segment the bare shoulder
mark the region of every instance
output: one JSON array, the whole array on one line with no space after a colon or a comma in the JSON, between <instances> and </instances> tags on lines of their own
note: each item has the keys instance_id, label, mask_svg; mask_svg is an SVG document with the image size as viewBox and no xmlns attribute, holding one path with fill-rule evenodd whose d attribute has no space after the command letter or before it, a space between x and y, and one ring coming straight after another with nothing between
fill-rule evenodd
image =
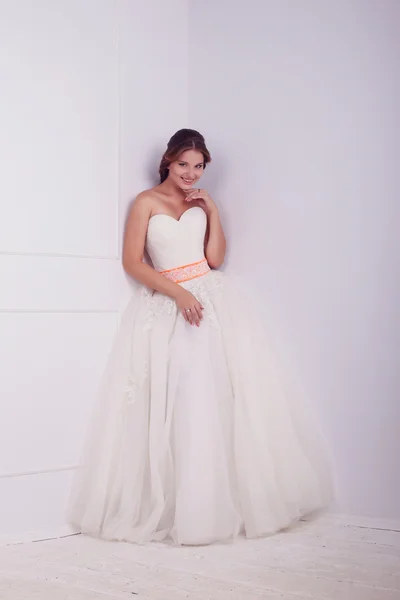
<instances>
[{"instance_id":1,"label":"bare shoulder","mask_svg":"<svg viewBox=\"0 0 400 600\"><path fill-rule=\"evenodd\" d=\"M135 212L143 212L151 215L155 212L159 212L160 207L164 206L165 202L165 195L158 188L158 186L155 187L147 190L145 190L137 195L133 205L135 209L135 205L136 207Z\"/></svg>"},{"instance_id":2,"label":"bare shoulder","mask_svg":"<svg viewBox=\"0 0 400 600\"><path fill-rule=\"evenodd\" d=\"M136 197L134 201L134 205L139 206L142 208L150 208L156 197L156 195L152 189L148 189L150 190L145 190L139 193Z\"/></svg>"},{"instance_id":3,"label":"bare shoulder","mask_svg":"<svg viewBox=\"0 0 400 600\"><path fill-rule=\"evenodd\" d=\"M155 195L151 189L143 191L137 195L132 204L131 210L131 214L138 215L150 215L153 209L154 204L155 200Z\"/></svg>"}]
</instances>

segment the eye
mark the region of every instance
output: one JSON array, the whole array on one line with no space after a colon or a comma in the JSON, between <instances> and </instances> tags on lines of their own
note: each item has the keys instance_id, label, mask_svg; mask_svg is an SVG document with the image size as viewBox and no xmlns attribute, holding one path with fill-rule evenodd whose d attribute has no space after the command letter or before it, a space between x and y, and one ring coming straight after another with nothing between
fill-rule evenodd
<instances>
[{"instance_id":1,"label":"eye","mask_svg":"<svg viewBox=\"0 0 400 600\"><path fill-rule=\"evenodd\" d=\"M197 164L196 168L201 169L202 169L204 168L204 164L202 163L198 165Z\"/></svg>"},{"instance_id":2,"label":"eye","mask_svg":"<svg viewBox=\"0 0 400 600\"><path fill-rule=\"evenodd\" d=\"M185 167L186 165L186 163L182 162L178 163L180 165L178 166Z\"/></svg>"}]
</instances>

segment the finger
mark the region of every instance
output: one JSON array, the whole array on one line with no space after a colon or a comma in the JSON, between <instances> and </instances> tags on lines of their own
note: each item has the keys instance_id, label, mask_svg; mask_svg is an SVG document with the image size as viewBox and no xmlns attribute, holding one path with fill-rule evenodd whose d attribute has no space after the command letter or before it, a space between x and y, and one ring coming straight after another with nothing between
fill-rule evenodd
<instances>
[{"instance_id":1,"label":"finger","mask_svg":"<svg viewBox=\"0 0 400 600\"><path fill-rule=\"evenodd\" d=\"M187 314L185 310L186 309L182 309L182 311L181 311L184 318L187 323L188 321L188 319Z\"/></svg>"},{"instance_id":2,"label":"finger","mask_svg":"<svg viewBox=\"0 0 400 600\"><path fill-rule=\"evenodd\" d=\"M206 194L207 193L203 190L198 188L193 188L195 189L191 189L187 194L186 198L196 196L200 196L200 197Z\"/></svg>"},{"instance_id":3,"label":"finger","mask_svg":"<svg viewBox=\"0 0 400 600\"><path fill-rule=\"evenodd\" d=\"M202 309L200 305L199 305L195 307L196 314L199 319L202 320L203 318Z\"/></svg>"},{"instance_id":4,"label":"finger","mask_svg":"<svg viewBox=\"0 0 400 600\"><path fill-rule=\"evenodd\" d=\"M201 311L199 310L197 305L194 305L192 309L192 312L195 324L198 326L200 325L200 322L202 318Z\"/></svg>"},{"instance_id":5,"label":"finger","mask_svg":"<svg viewBox=\"0 0 400 600\"><path fill-rule=\"evenodd\" d=\"M193 325L194 319L192 311L191 310L186 313L188 317L189 322L192 326Z\"/></svg>"},{"instance_id":6,"label":"finger","mask_svg":"<svg viewBox=\"0 0 400 600\"><path fill-rule=\"evenodd\" d=\"M188 203L189 202L196 198L196 194L194 193L189 194L185 199Z\"/></svg>"},{"instance_id":7,"label":"finger","mask_svg":"<svg viewBox=\"0 0 400 600\"><path fill-rule=\"evenodd\" d=\"M195 190L190 194L190 198L192 199L197 198L201 198L205 197L206 194L204 193L200 190Z\"/></svg>"}]
</instances>

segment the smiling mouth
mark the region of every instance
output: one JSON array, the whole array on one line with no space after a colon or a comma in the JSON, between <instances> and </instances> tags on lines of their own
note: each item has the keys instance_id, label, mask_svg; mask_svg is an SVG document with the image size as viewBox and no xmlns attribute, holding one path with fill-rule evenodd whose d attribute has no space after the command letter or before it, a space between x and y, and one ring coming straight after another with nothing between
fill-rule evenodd
<instances>
[{"instance_id":1,"label":"smiling mouth","mask_svg":"<svg viewBox=\"0 0 400 600\"><path fill-rule=\"evenodd\" d=\"M189 180L182 177L183 182L188 185L192 185L194 182L194 180Z\"/></svg>"}]
</instances>

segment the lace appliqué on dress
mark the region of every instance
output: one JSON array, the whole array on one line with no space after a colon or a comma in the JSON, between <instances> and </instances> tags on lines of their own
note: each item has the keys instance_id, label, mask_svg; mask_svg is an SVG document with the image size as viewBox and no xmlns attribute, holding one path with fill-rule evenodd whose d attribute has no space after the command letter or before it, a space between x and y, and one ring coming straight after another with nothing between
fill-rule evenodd
<instances>
[{"instance_id":1,"label":"lace appliqu\u00e9 on dress","mask_svg":"<svg viewBox=\"0 0 400 600\"><path fill-rule=\"evenodd\" d=\"M129 377L127 385L124 389L126 396L126 402L128 405L132 405L138 400L138 395L143 389L149 374L148 362L146 361L143 369L141 375L133 374Z\"/></svg>"},{"instance_id":2,"label":"lace appliqu\u00e9 on dress","mask_svg":"<svg viewBox=\"0 0 400 600\"><path fill-rule=\"evenodd\" d=\"M141 298L146 306L146 316L144 322L144 331L150 331L156 318L162 315L169 316L173 316L177 314L177 307L175 301L167 296L153 291L148 288L143 288L141 291Z\"/></svg>"}]
</instances>

